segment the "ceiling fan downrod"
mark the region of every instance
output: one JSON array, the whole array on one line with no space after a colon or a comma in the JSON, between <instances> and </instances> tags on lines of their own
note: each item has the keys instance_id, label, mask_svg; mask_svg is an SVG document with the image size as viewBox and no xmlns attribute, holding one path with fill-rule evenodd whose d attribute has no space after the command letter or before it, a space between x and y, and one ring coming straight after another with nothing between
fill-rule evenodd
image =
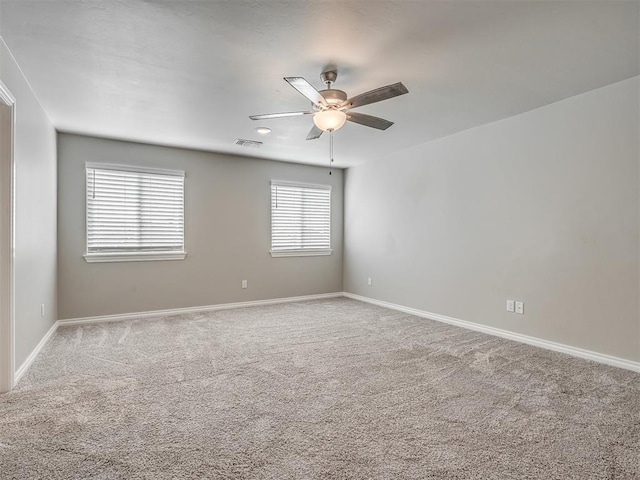
<instances>
[{"instance_id":1,"label":"ceiling fan downrod","mask_svg":"<svg viewBox=\"0 0 640 480\"><path fill-rule=\"evenodd\" d=\"M326 71L322 73L321 73L320 77L322 82L327 86L327 89L331 89L332 84L336 82L337 76L337 71L333 70L329 70L331 71Z\"/></svg>"}]
</instances>

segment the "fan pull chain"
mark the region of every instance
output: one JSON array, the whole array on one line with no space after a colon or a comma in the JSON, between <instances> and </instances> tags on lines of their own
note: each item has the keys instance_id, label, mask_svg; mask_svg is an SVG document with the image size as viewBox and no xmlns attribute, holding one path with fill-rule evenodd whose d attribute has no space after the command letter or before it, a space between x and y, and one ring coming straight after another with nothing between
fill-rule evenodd
<instances>
[{"instance_id":1,"label":"fan pull chain","mask_svg":"<svg viewBox=\"0 0 640 480\"><path fill-rule=\"evenodd\" d=\"M329 171L329 175L332 175L332 170L331 172L333 160L333 130L330 130L330 158Z\"/></svg>"}]
</instances>

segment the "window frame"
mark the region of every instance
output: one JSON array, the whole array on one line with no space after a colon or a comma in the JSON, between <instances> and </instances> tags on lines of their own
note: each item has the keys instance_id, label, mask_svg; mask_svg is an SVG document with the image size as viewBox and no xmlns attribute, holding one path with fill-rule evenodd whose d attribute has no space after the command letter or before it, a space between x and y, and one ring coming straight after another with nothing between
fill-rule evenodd
<instances>
[{"instance_id":1,"label":"window frame","mask_svg":"<svg viewBox=\"0 0 640 480\"><path fill-rule=\"evenodd\" d=\"M185 249L185 219L186 215L185 194L185 187L186 175L183 170L175 170L118 164L104 163L86 162L84 171L85 181L84 191L85 207L85 252L83 256L87 263L121 262L142 261L152 261L181 260L185 259L187 253ZM87 179L87 169L98 169L120 171L147 174L151 174L168 175L183 178L182 199L183 210L182 211L183 220L182 239L182 251L141 251L119 252L89 252L88 248L89 244L89 217L87 195L88 186Z\"/></svg>"},{"instance_id":2,"label":"window frame","mask_svg":"<svg viewBox=\"0 0 640 480\"><path fill-rule=\"evenodd\" d=\"M285 257L308 256L327 256L332 254L333 250L331 247L332 223L332 185L297 182L278 180L271 180L270 185L270 197L269 201L270 217L270 239L271 247L269 251L272 257ZM273 186L293 187L325 190L329 192L329 247L320 249L299 249L273 250L273 229L274 225L273 206Z\"/></svg>"}]
</instances>

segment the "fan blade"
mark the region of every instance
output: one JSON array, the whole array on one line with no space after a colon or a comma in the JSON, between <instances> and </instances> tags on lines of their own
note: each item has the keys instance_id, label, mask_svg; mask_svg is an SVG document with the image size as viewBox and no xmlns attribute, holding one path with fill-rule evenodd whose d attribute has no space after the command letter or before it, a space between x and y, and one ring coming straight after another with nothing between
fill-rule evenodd
<instances>
[{"instance_id":1,"label":"fan blade","mask_svg":"<svg viewBox=\"0 0 640 480\"><path fill-rule=\"evenodd\" d=\"M312 111L299 111L297 112L274 113L272 114L253 115L248 118L255 120L259 120L277 118L289 117L307 115L317 113Z\"/></svg>"},{"instance_id":2,"label":"fan blade","mask_svg":"<svg viewBox=\"0 0 640 480\"><path fill-rule=\"evenodd\" d=\"M320 105L327 106L324 97L308 82L304 78L300 77L284 77L284 80L288 82L291 86L297 90L304 96L308 99L315 105Z\"/></svg>"},{"instance_id":3,"label":"fan blade","mask_svg":"<svg viewBox=\"0 0 640 480\"><path fill-rule=\"evenodd\" d=\"M306 140L312 140L317 139L322 135L323 131L324 130L319 129L314 123L314 125L307 136Z\"/></svg>"},{"instance_id":4,"label":"fan blade","mask_svg":"<svg viewBox=\"0 0 640 480\"><path fill-rule=\"evenodd\" d=\"M384 119L360 113L354 112L347 112L347 120L356 123L381 130L385 130L394 124L394 123Z\"/></svg>"},{"instance_id":5,"label":"fan blade","mask_svg":"<svg viewBox=\"0 0 640 480\"><path fill-rule=\"evenodd\" d=\"M388 99L408 93L408 89L400 82L394 84L378 88L358 95L345 101L342 105L350 108L354 108Z\"/></svg>"}]
</instances>

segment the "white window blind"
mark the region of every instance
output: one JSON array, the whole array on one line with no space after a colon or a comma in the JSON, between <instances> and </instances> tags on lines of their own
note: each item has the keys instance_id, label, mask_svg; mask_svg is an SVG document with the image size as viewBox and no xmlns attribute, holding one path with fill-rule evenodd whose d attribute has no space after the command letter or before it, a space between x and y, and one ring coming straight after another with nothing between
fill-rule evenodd
<instances>
[{"instance_id":1,"label":"white window blind","mask_svg":"<svg viewBox=\"0 0 640 480\"><path fill-rule=\"evenodd\" d=\"M272 218L271 235L272 241L271 256L312 255L331 255L330 239L331 227L331 186L302 184L279 181L271 181L271 210Z\"/></svg>"},{"instance_id":2,"label":"white window blind","mask_svg":"<svg viewBox=\"0 0 640 480\"><path fill-rule=\"evenodd\" d=\"M113 165L96 164L86 163L86 201L87 253L85 257L89 261L163 259L175 259L184 258L184 172ZM89 260L92 256L102 260Z\"/></svg>"}]
</instances>

